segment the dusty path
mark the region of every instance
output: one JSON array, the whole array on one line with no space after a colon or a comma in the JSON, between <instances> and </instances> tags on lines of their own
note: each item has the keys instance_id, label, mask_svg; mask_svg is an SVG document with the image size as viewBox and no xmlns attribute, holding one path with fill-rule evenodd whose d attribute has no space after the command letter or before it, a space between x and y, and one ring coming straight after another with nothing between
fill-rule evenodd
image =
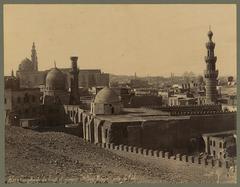
<instances>
[{"instance_id":1,"label":"dusty path","mask_svg":"<svg viewBox=\"0 0 240 187\"><path fill-rule=\"evenodd\" d=\"M215 174L205 170L193 169L190 167L184 167L180 165L172 165L165 162L160 162L157 160L141 157L131 154L127 154L120 152L112 152L98 147L84 141L79 137L59 132L38 132L15 127L6 127L6 151L5 149L6 182L50 182L73 183L81 182L84 183L185 183L189 182L194 183L215 183L217 178Z\"/></svg>"}]
</instances>

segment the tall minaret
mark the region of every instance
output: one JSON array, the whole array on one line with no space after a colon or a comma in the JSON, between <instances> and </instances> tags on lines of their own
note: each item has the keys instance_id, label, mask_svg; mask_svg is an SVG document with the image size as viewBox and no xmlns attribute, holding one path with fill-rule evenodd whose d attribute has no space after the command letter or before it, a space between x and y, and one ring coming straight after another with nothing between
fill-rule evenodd
<instances>
[{"instance_id":1,"label":"tall minaret","mask_svg":"<svg viewBox=\"0 0 240 187\"><path fill-rule=\"evenodd\" d=\"M216 90L217 84L218 70L216 70L216 64L217 58L214 54L215 43L212 40L213 33L209 28L208 36L209 40L206 44L207 52L207 56L205 56L206 68L205 72L204 70L204 74L206 81L206 100L207 104L215 104L217 101L217 88Z\"/></svg>"},{"instance_id":2,"label":"tall minaret","mask_svg":"<svg viewBox=\"0 0 240 187\"><path fill-rule=\"evenodd\" d=\"M32 51L31 58L32 62L34 65L34 70L37 71L38 71L38 64L37 53L35 47L35 43L33 42L32 48L31 53Z\"/></svg>"},{"instance_id":3,"label":"tall minaret","mask_svg":"<svg viewBox=\"0 0 240 187\"><path fill-rule=\"evenodd\" d=\"M71 87L70 100L70 104L80 104L79 87L78 79L79 71L78 66L77 68L77 63L78 57L74 56L72 58L71 56L72 65L72 69L70 73L72 74L71 83Z\"/></svg>"}]
</instances>

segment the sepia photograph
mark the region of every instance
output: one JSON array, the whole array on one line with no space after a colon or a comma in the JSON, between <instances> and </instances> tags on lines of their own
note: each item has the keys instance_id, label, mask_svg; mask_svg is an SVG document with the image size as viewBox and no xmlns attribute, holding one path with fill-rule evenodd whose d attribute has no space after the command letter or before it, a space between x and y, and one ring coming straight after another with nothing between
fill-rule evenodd
<instances>
[{"instance_id":1,"label":"sepia photograph","mask_svg":"<svg viewBox=\"0 0 240 187\"><path fill-rule=\"evenodd\" d=\"M5 184L39 184L46 183L69 184L215 184L237 184L237 178L237 8L236 4L31 4L3 4L4 107L4 141Z\"/></svg>"}]
</instances>

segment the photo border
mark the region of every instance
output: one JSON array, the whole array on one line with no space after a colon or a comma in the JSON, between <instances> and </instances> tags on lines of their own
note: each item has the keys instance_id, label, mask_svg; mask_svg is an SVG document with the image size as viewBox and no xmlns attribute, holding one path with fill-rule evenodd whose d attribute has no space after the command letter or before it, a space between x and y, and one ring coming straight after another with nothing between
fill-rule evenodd
<instances>
[{"instance_id":1,"label":"photo border","mask_svg":"<svg viewBox=\"0 0 240 187\"><path fill-rule=\"evenodd\" d=\"M234 4L236 5L237 25L236 30L237 28L237 47L236 45L237 53L237 75L240 73L240 65L238 62L240 58L240 54L238 48L240 42L239 39L240 26L239 22L240 18L240 13L239 2L236 0L2 0L0 3L0 34L1 38L0 49L0 84L0 119L1 123L0 128L0 139L1 137L0 144L0 185L5 186L25 186L26 184L5 184L5 157L4 153L5 147L5 137L4 133L5 127L4 120L5 122L4 115L4 62L4 47L3 18L4 14L3 10L3 6L7 4ZM163 183L161 184L120 184L123 186L158 186L196 186L196 184L165 184ZM103 184L56 184L58 185L67 186L71 185L72 186L103 186ZM236 186L240 181L239 171L237 171L237 184L227 184L231 186ZM240 155L239 151L237 151L237 167L240 168L240 159L239 155ZM47 184L28 184L30 186L35 185L33 186L40 185L49 186L54 185L52 182ZM214 187L220 184L197 184L201 186L212 186ZM239 90L240 84L240 77L237 76L237 90ZM237 126L240 119L239 111L237 111ZM237 138L237 150L240 150L239 138ZM240 131L239 127L237 130L237 136L239 137ZM237 99L237 106L240 106L240 101ZM114 186L118 184L106 184L109 186ZM237 98L240 98L240 93L237 92Z\"/></svg>"}]
</instances>

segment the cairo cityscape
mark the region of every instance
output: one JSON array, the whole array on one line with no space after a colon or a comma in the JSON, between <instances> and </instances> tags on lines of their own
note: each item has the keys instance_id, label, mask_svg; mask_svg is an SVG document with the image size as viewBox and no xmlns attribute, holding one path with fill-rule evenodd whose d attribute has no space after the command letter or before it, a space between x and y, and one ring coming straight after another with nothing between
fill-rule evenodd
<instances>
[{"instance_id":1,"label":"cairo cityscape","mask_svg":"<svg viewBox=\"0 0 240 187\"><path fill-rule=\"evenodd\" d=\"M5 183L11 184L16 183L89 183L93 184L102 183L118 184L167 183L221 184L237 182L237 106L236 43L236 13L233 5L80 5L6 5L4 10L4 99L5 139Z\"/></svg>"}]
</instances>

